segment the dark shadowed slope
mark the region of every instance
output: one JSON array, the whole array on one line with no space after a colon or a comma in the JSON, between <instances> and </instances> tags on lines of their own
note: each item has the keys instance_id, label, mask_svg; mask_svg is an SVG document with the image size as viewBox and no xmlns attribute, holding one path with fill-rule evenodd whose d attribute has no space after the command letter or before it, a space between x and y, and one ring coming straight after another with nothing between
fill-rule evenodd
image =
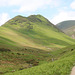
<instances>
[{"instance_id":1,"label":"dark shadowed slope","mask_svg":"<svg viewBox=\"0 0 75 75\"><path fill-rule=\"evenodd\" d=\"M56 26L60 29L65 33L74 39L75 39L75 20L70 20L68 21L64 21L57 24Z\"/></svg>"}]
</instances>

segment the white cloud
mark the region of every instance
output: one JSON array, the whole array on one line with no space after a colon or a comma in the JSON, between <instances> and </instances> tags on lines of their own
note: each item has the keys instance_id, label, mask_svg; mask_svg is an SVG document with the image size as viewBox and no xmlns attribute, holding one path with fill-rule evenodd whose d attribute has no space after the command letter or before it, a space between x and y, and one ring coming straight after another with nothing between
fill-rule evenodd
<instances>
[{"instance_id":1,"label":"white cloud","mask_svg":"<svg viewBox=\"0 0 75 75\"><path fill-rule=\"evenodd\" d=\"M23 0L22 1L20 0L15 0L17 1L13 0L0 0L0 6L9 6L20 5Z\"/></svg>"},{"instance_id":2,"label":"white cloud","mask_svg":"<svg viewBox=\"0 0 75 75\"><path fill-rule=\"evenodd\" d=\"M15 7L14 11L19 12L25 12L29 11L30 12L35 11L39 8L43 8L47 6L45 5L49 5L50 7L54 7L55 5L55 7L59 5L61 0L39 0L41 1L37 0L0 0L0 4L1 8L3 6L18 6L19 9L16 9Z\"/></svg>"},{"instance_id":3,"label":"white cloud","mask_svg":"<svg viewBox=\"0 0 75 75\"><path fill-rule=\"evenodd\" d=\"M37 0L28 0L26 1L24 0L22 4L20 2L20 6L19 10L16 11L21 12L31 12L35 11L40 8L44 9L45 7L49 5L51 7L55 7L59 6L60 2L60 0L39 0L41 1Z\"/></svg>"},{"instance_id":4,"label":"white cloud","mask_svg":"<svg viewBox=\"0 0 75 75\"><path fill-rule=\"evenodd\" d=\"M70 4L72 5L70 5L72 9L75 9L75 0Z\"/></svg>"},{"instance_id":5,"label":"white cloud","mask_svg":"<svg viewBox=\"0 0 75 75\"><path fill-rule=\"evenodd\" d=\"M3 13L1 14L0 15L0 26L10 19L9 15L7 14L9 13Z\"/></svg>"},{"instance_id":6,"label":"white cloud","mask_svg":"<svg viewBox=\"0 0 75 75\"><path fill-rule=\"evenodd\" d=\"M51 7L53 8L56 7L60 6L62 2L62 0L52 0L50 6Z\"/></svg>"},{"instance_id":7,"label":"white cloud","mask_svg":"<svg viewBox=\"0 0 75 75\"><path fill-rule=\"evenodd\" d=\"M0 0L0 6L18 6L19 7L18 11L21 12L30 11L34 11L39 8L45 5L50 3L52 0L39 0L41 1L37 0Z\"/></svg>"},{"instance_id":8,"label":"white cloud","mask_svg":"<svg viewBox=\"0 0 75 75\"><path fill-rule=\"evenodd\" d=\"M64 6L66 7L63 7L63 11L62 9L58 9L59 11L58 15L57 13L52 19L49 20L54 24L56 24L63 21L68 20L75 20L75 11L69 10L67 12L68 7ZM71 4L70 5L71 8L74 9L75 9L75 0L73 0Z\"/></svg>"},{"instance_id":9,"label":"white cloud","mask_svg":"<svg viewBox=\"0 0 75 75\"><path fill-rule=\"evenodd\" d=\"M22 12L31 12L35 11L39 8L45 8L43 7L51 3L51 0L39 0L41 1L37 0L30 0L24 1L26 0L22 0L19 5L21 7L17 10L15 11Z\"/></svg>"},{"instance_id":10,"label":"white cloud","mask_svg":"<svg viewBox=\"0 0 75 75\"><path fill-rule=\"evenodd\" d=\"M68 20L75 20L75 12L73 11L68 11L70 12L66 11L60 11L62 12L58 12L60 13L58 14L50 20L53 24L56 24L63 21Z\"/></svg>"}]
</instances>

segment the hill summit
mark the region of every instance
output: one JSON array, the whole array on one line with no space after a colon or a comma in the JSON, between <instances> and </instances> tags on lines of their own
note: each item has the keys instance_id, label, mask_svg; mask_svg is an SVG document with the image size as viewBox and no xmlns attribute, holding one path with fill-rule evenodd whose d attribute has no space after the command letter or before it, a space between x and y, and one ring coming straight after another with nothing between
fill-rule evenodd
<instances>
[{"instance_id":1,"label":"hill summit","mask_svg":"<svg viewBox=\"0 0 75 75\"><path fill-rule=\"evenodd\" d=\"M27 17L24 17L20 15L17 16L11 19L4 24L5 25L8 23L10 23L10 25L13 25L17 23L29 22L30 23L31 22L36 23L40 23L38 22L42 23L46 23L46 25L54 26L50 21L41 15L31 15Z\"/></svg>"}]
</instances>

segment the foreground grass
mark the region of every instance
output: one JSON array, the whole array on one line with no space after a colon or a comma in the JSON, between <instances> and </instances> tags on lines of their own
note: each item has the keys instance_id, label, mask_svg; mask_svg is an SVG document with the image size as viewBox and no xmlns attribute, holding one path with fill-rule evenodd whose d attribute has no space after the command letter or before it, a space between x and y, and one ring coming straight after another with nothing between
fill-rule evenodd
<instances>
[{"instance_id":1,"label":"foreground grass","mask_svg":"<svg viewBox=\"0 0 75 75\"><path fill-rule=\"evenodd\" d=\"M40 65L47 62L50 62L52 57L49 53L51 52L49 51L45 51L40 49L29 47L23 47L25 48L20 48L18 49L14 48L15 50L10 49L10 51L6 51L5 49L5 51L1 50L1 47L0 50L0 74L9 73L7 72L12 72L13 70L18 71L18 70L30 68L30 64L32 64L32 68L33 67L37 65Z\"/></svg>"},{"instance_id":2,"label":"foreground grass","mask_svg":"<svg viewBox=\"0 0 75 75\"><path fill-rule=\"evenodd\" d=\"M58 49L57 52L54 53L56 57L58 57L59 60L57 60L53 62L50 62L50 63L46 63L42 65L40 65L29 69L23 70L22 71L17 71L13 73L9 73L4 75L70 75L70 73L73 66L75 66L75 46L70 46L70 49L68 49L68 47L64 49L68 49L65 53L63 53L64 50L61 50L61 52L59 52L59 54L57 55ZM70 50L73 49L73 51ZM63 55L60 54L63 53ZM58 57L59 55L60 57ZM55 54L56 53L56 54ZM57 56L56 55L57 55Z\"/></svg>"},{"instance_id":3,"label":"foreground grass","mask_svg":"<svg viewBox=\"0 0 75 75\"><path fill-rule=\"evenodd\" d=\"M75 55L68 57L54 62L52 63L48 63L40 66L34 67L30 69L19 71L12 73L4 74L7 75L69 75L72 67L74 66L75 61L74 56L75 58Z\"/></svg>"}]
</instances>

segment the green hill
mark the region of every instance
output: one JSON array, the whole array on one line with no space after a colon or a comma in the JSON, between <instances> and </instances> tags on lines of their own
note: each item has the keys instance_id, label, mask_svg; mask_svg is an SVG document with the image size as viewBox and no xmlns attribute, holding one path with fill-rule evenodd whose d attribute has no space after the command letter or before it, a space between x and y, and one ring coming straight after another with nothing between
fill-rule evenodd
<instances>
[{"instance_id":1,"label":"green hill","mask_svg":"<svg viewBox=\"0 0 75 75\"><path fill-rule=\"evenodd\" d=\"M63 33L58 29L50 22L45 18L43 16L39 15L32 15L28 17L17 16L14 18L10 20L2 26L1 25L1 29L2 29L0 33L3 35L0 35L2 37L8 38L8 39L13 41L14 42L23 46L29 46L38 48L39 47L41 48L54 47L52 46L57 47L62 47L67 46L75 43L74 42L74 41ZM3 29L3 34L2 32Z\"/></svg>"},{"instance_id":2,"label":"green hill","mask_svg":"<svg viewBox=\"0 0 75 75\"><path fill-rule=\"evenodd\" d=\"M0 74L4 74L4 73L16 71L29 68L33 67L37 65L40 65L45 63L52 62L52 59L54 55L49 53L52 51L54 51L61 48L75 44L75 40L70 38L70 37L66 35L60 30L55 26L47 19L40 15L32 15L28 17L24 17L19 15L15 17L10 20L0 27ZM56 60L59 58L55 58Z\"/></svg>"},{"instance_id":3,"label":"green hill","mask_svg":"<svg viewBox=\"0 0 75 75\"><path fill-rule=\"evenodd\" d=\"M68 21L64 21L57 24L56 26L60 29L65 33L74 39L75 39L75 20L70 20Z\"/></svg>"}]
</instances>

